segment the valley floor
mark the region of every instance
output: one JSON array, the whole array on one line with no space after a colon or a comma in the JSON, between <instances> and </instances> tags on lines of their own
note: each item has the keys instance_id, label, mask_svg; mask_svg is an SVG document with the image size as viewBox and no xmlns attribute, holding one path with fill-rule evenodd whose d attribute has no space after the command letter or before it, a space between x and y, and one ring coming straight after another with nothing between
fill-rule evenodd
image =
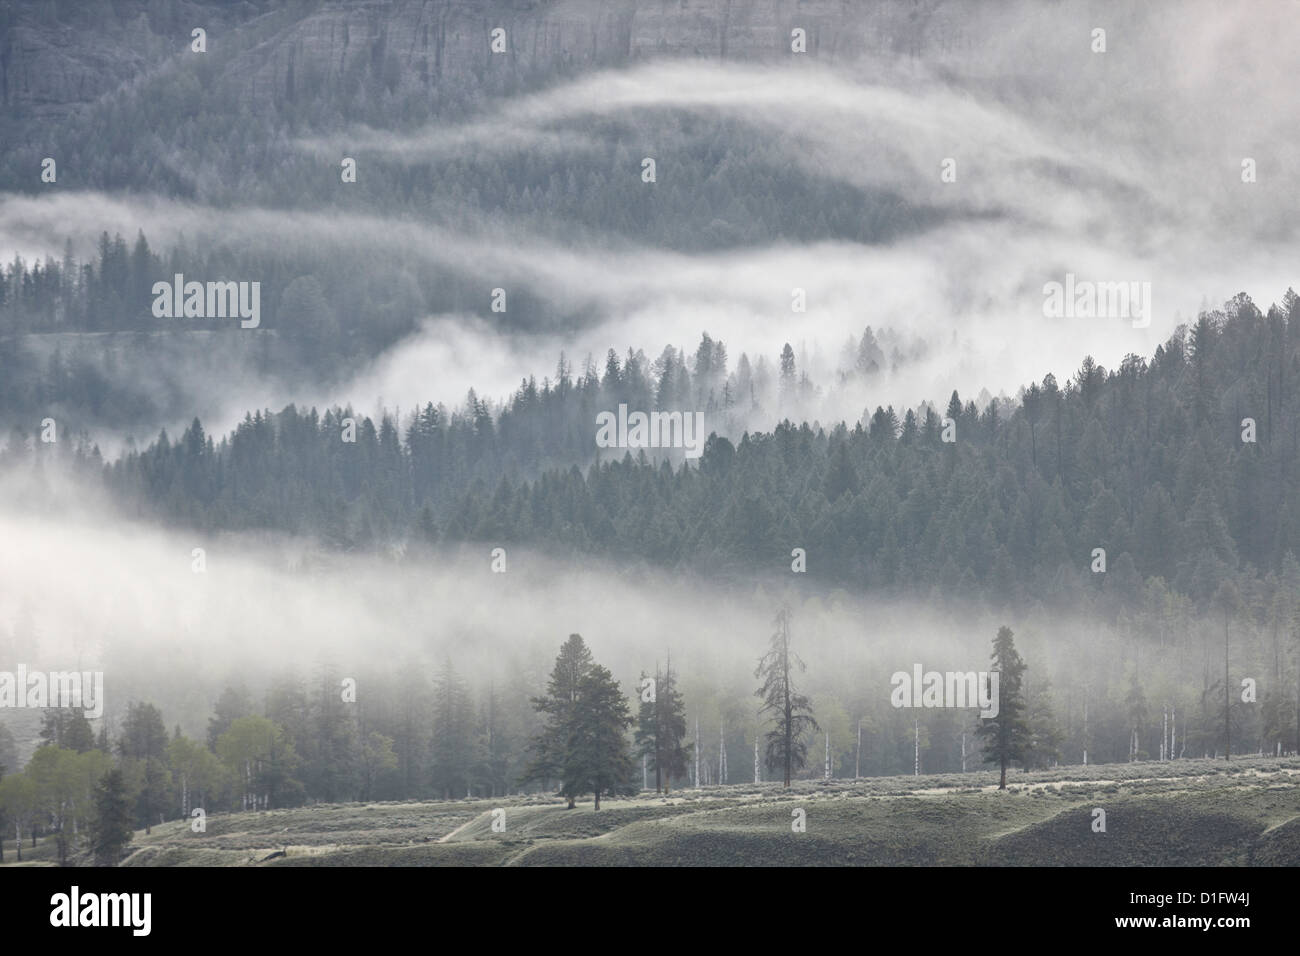
<instances>
[{"instance_id":1,"label":"valley floor","mask_svg":"<svg viewBox=\"0 0 1300 956\"><path fill-rule=\"evenodd\" d=\"M1300 865L1300 757L1074 766L1009 776L1007 792L999 792L992 772L799 782L786 792L777 784L736 784L604 802L596 813L589 799L568 811L562 801L536 796L415 803L338 804L269 811L208 815L206 833L193 834L187 821L175 821L136 833L126 866L499 866L503 865L598 866L974 866L1257 866ZM24 865L50 865L55 858L52 839L24 849ZM8 841L5 859L14 865L13 843ZM795 833L800 812L806 829Z\"/></svg>"}]
</instances>

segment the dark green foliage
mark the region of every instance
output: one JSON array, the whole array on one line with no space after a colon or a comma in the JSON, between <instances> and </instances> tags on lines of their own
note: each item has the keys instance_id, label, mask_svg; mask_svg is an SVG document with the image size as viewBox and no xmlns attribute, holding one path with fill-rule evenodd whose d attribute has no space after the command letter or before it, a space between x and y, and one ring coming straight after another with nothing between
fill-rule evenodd
<instances>
[{"instance_id":1,"label":"dark green foliage","mask_svg":"<svg viewBox=\"0 0 1300 956\"><path fill-rule=\"evenodd\" d=\"M1031 729L1025 713L1026 707L1022 689L1023 676L1026 666L1015 648L1012 629L1002 626L993 642L992 670L999 673L998 712L993 718L980 718L976 733L984 742L984 761L998 764L1000 771L999 789L1006 789L1006 771L1012 763L1024 761L1031 750Z\"/></svg>"},{"instance_id":2,"label":"dark green foliage","mask_svg":"<svg viewBox=\"0 0 1300 956\"><path fill-rule=\"evenodd\" d=\"M214 714L208 719L207 734L208 749L215 750L217 739L228 730L231 724L238 718L251 715L254 711L251 698L245 688L226 686L213 706Z\"/></svg>"},{"instance_id":3,"label":"dark green foliage","mask_svg":"<svg viewBox=\"0 0 1300 956\"><path fill-rule=\"evenodd\" d=\"M1290 295L1264 319L1241 301L1208 315L1198 348L1215 401L1198 422L1186 330L1180 330L1147 361L1131 355L1113 372L1087 362L1062 389L1050 375L1026 392L1023 405L1003 403L972 418L957 395L948 411L959 419L957 444L943 445L934 409L877 410L869 423L820 428L783 422L771 431L709 441L697 467L677 467L640 455L602 456L584 472L572 466L596 456L594 412L627 400L633 407L705 407L704 379L719 379L720 343L709 341L709 364L694 356L694 379L681 352L670 348L653 363L638 353L576 379L563 360L554 380L526 381L503 408L493 409L472 393L457 411L429 404L399 424L389 416L375 422L348 409L257 411L219 441L193 423L176 443L167 436L103 469L109 485L134 513L209 530L272 529L322 537L339 548L456 544L487 539L615 560L644 560L673 569L739 579L773 567L795 542L806 549L825 583L926 597L937 583L949 598L981 597L1005 605L1044 597L1113 619L1154 580L1206 607L1224 576L1241 577L1241 587L1280 569L1287 552L1300 551L1300 501L1288 476L1300 473L1300 434L1281 423L1300 419L1300 299ZM1243 408L1258 418L1258 443L1240 441ZM1107 549L1108 573L1090 574L1090 555L1096 546ZM356 418L356 444L339 441L345 418ZM742 362L728 377L739 394ZM96 468L95 453L86 448L83 461Z\"/></svg>"},{"instance_id":4,"label":"dark green foliage","mask_svg":"<svg viewBox=\"0 0 1300 956\"><path fill-rule=\"evenodd\" d=\"M558 794L566 798L572 810L578 796L593 792L597 811L602 794L635 793L634 768L625 733L633 721L623 692L608 670L596 664L580 635L574 634L566 641L556 659L545 697L533 699L533 705L544 717L544 726L532 741L533 760L524 772L523 781L559 782Z\"/></svg>"},{"instance_id":5,"label":"dark green foliage","mask_svg":"<svg viewBox=\"0 0 1300 956\"><path fill-rule=\"evenodd\" d=\"M154 705L143 702L131 702L128 706L118 743L118 750L124 765L136 777L138 788L134 821L148 832L167 803L166 750L169 740L161 713Z\"/></svg>"},{"instance_id":6,"label":"dark green foliage","mask_svg":"<svg viewBox=\"0 0 1300 956\"><path fill-rule=\"evenodd\" d=\"M626 738L626 730L633 722L625 697L618 683L606 668L593 664L581 682L564 762L566 779L573 780L579 792L594 794L594 808L599 811L601 795L635 792L635 786L628 786L635 771Z\"/></svg>"},{"instance_id":7,"label":"dark green foliage","mask_svg":"<svg viewBox=\"0 0 1300 956\"><path fill-rule=\"evenodd\" d=\"M674 779L685 777L694 744L684 743L687 733L684 700L678 688L670 658L663 672L657 668L653 683L653 699L647 701L642 691L635 739L637 755L648 759L648 767L654 771L656 792L668 792Z\"/></svg>"},{"instance_id":8,"label":"dark green foliage","mask_svg":"<svg viewBox=\"0 0 1300 956\"><path fill-rule=\"evenodd\" d=\"M574 724L577 701L583 684L593 665L591 654L579 634L572 634L562 647L552 670L545 696L531 699L533 706L543 717L543 725L532 741L532 760L523 773L523 782L559 783L559 794L567 798L569 808L573 808L580 791L580 782L565 776L567 756Z\"/></svg>"},{"instance_id":9,"label":"dark green foliage","mask_svg":"<svg viewBox=\"0 0 1300 956\"><path fill-rule=\"evenodd\" d=\"M39 736L43 743L65 748L81 753L94 749L96 745L95 734L82 710L78 708L51 708L44 712Z\"/></svg>"},{"instance_id":10,"label":"dark green foliage","mask_svg":"<svg viewBox=\"0 0 1300 956\"><path fill-rule=\"evenodd\" d=\"M117 866L123 851L131 841L133 833L129 803L122 771L114 768L102 777L95 791L95 814L91 827L91 848L96 866Z\"/></svg>"}]
</instances>

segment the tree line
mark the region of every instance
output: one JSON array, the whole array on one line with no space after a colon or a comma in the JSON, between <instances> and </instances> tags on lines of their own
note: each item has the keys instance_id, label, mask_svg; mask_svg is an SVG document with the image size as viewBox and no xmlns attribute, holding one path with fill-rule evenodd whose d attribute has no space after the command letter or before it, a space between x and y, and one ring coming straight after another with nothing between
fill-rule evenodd
<instances>
[{"instance_id":1,"label":"tree line","mask_svg":"<svg viewBox=\"0 0 1300 956\"><path fill-rule=\"evenodd\" d=\"M1291 292L1264 317L1244 296L1180 329L1147 360L1132 355L1111 371L1086 358L1071 380L1032 382L1014 402L990 398L983 408L953 392L945 407L879 408L853 425L783 422L770 431L711 436L698 462L595 447L595 414L623 402L646 409L733 408L749 390L771 389L777 410L801 389L795 356L788 346L778 366L727 365L725 346L705 335L693 357L671 346L652 364L639 352L622 359L611 350L602 374L592 362L578 378L562 357L554 380L527 381L500 410L471 393L462 409L428 405L400 420L388 413L377 422L344 408L250 412L231 433L214 440L196 419L175 442L164 432L148 447L103 464L91 443L63 442L67 454L105 481L132 514L204 531L270 529L320 537L338 547L407 551L413 561L435 544L533 545L552 553L641 561L696 574L736 577L785 568L795 547L807 551L809 573L826 583L891 594L939 592L1008 603L1044 599L1079 604L1103 594L1106 616L1140 605L1147 586L1160 586L1205 606L1229 577L1242 593L1256 592L1300 550L1300 508L1293 479L1300 467L1300 300ZM12 465L61 453L55 446L10 444L3 458ZM870 328L858 343L865 375L878 366ZM1097 572L1094 549L1105 551L1104 573Z\"/></svg>"},{"instance_id":2,"label":"tree line","mask_svg":"<svg viewBox=\"0 0 1300 956\"><path fill-rule=\"evenodd\" d=\"M131 702L114 734L103 719L97 732L78 708L45 710L37 749L22 772L5 772L16 757L11 733L0 723L0 862L9 836L21 861L24 840L53 839L61 865L79 854L99 865L116 865L134 832L170 820L201 821L196 832L205 831L207 814L292 807L305 803L373 799L402 775L395 739L375 729L327 691L307 705L283 685L266 699L265 714L253 714L247 692L229 686L216 702L205 740L192 740L177 727L169 735L159 708L147 702ZM643 671L632 696L640 702L635 718L621 684L594 657L581 636L573 633L560 648L542 694L526 698L536 717L529 734L512 745L487 713L484 725L468 717L466 688L448 663L435 678L419 796L497 796L526 791L552 793L572 808L588 794L598 812L602 797L633 796L645 789L665 794L684 780L702 786L696 741L690 741L686 704L670 661L648 678ZM821 728L797 677L807 668L793 646L790 608L780 608L767 650L758 660L754 738L756 783L760 732L764 743L764 767L788 788L807 766L809 743ZM1050 728L1051 712L1027 713L1022 693L1023 664L1015 650L1010 630L1003 626L994 644L993 665L1003 673L999 715L976 721L970 729L985 740L984 760L1000 764L1003 788L1011 763L1027 764L1033 740ZM499 791L492 778L492 755L513 746L518 750ZM305 715L305 725L295 722L287 707Z\"/></svg>"}]
</instances>

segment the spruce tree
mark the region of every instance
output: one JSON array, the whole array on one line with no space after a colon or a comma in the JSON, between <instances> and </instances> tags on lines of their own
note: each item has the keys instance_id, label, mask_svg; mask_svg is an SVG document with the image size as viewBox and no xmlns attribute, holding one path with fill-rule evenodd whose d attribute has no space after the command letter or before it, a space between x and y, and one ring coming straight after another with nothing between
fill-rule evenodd
<instances>
[{"instance_id":1,"label":"spruce tree","mask_svg":"<svg viewBox=\"0 0 1300 956\"><path fill-rule=\"evenodd\" d=\"M984 762L998 763L1000 767L999 789L1006 789L1006 774L1009 763L1024 760L1029 747L1030 735L1028 724L1024 717L1025 707L1022 691L1022 679L1026 667L1015 648L1011 629L1005 625L1000 628L994 641L991 659L994 670L999 673L999 694L996 717L981 718L975 733L984 740Z\"/></svg>"},{"instance_id":2,"label":"spruce tree","mask_svg":"<svg viewBox=\"0 0 1300 956\"><path fill-rule=\"evenodd\" d=\"M565 757L565 779L579 795L588 791L594 793L594 809L599 811L601 794L623 792L635 769L626 738L626 731L633 721L626 699L618 683L607 669L599 665L593 665L580 684L578 696L573 712L572 728Z\"/></svg>"},{"instance_id":3,"label":"spruce tree","mask_svg":"<svg viewBox=\"0 0 1300 956\"><path fill-rule=\"evenodd\" d=\"M114 768L100 779L95 791L95 815L91 824L91 845L96 866L117 866L125 849L132 840L131 812L122 771Z\"/></svg>"},{"instance_id":4,"label":"spruce tree","mask_svg":"<svg viewBox=\"0 0 1300 956\"><path fill-rule=\"evenodd\" d=\"M447 659L434 687L434 726L431 744L431 775L434 789L445 798L457 798L466 795L470 789L474 760L473 712L468 689Z\"/></svg>"},{"instance_id":5,"label":"spruce tree","mask_svg":"<svg viewBox=\"0 0 1300 956\"><path fill-rule=\"evenodd\" d=\"M656 792L669 792L672 779L685 776L693 745L684 743L687 733L684 700L676 687L676 680L669 659L666 669L662 672L657 669L654 681L655 692L652 700L642 700L635 739L638 755L647 757L655 770Z\"/></svg>"},{"instance_id":6,"label":"spruce tree","mask_svg":"<svg viewBox=\"0 0 1300 956\"><path fill-rule=\"evenodd\" d=\"M544 725L532 742L532 759L524 772L521 782L537 781L544 784L555 781L560 783L559 794L567 798L569 809L574 809L577 793L577 781L565 777L566 762L574 721L574 712L582 685L593 665L591 654L580 635L571 634L558 655L549 680L545 697L531 699L533 705L544 717Z\"/></svg>"},{"instance_id":7,"label":"spruce tree","mask_svg":"<svg viewBox=\"0 0 1300 956\"><path fill-rule=\"evenodd\" d=\"M141 783L136 806L136 821L142 823L147 833L151 832L154 814L164 809L167 804L166 790L168 775L166 764L166 751L169 740L161 713L156 706L145 702L130 702L123 723L118 748L124 766L138 771Z\"/></svg>"}]
</instances>

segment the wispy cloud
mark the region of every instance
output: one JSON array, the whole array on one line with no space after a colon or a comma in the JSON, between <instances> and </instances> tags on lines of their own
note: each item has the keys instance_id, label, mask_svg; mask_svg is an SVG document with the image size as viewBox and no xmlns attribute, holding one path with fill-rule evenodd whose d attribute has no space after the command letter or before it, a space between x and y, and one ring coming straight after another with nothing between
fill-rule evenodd
<instances>
[{"instance_id":1,"label":"wispy cloud","mask_svg":"<svg viewBox=\"0 0 1300 956\"><path fill-rule=\"evenodd\" d=\"M413 337L385 355L361 361L350 381L328 392L344 401L457 401L471 383L488 395L504 395L525 373L546 374L561 347L577 358L635 344L655 352L667 342L691 348L704 329L731 349L773 356L787 340L834 359L843 340L866 325L898 327L931 343L927 360L844 398L830 413L854 418L866 403L907 405L951 391L1010 390L1049 371L1067 376L1085 351L1111 366L1129 352L1149 353L1181 320L1244 289L1265 304L1295 281L1300 201L1288 171L1300 168L1299 107L1278 51L1300 41L1300 24L1289 4L1193 5L1102 6L1088 16L1030 5L997 5L955 18L962 42L923 65L908 58L872 55L831 68L813 58L759 66L679 59L596 73L544 91L502 101L468 123L413 132L363 131L302 141L299 146L332 155L349 144L399 162L450 156L467 163L494 151L583 151L599 147L613 122L621 143L653 142L660 117L677 113L750 125L761 132L775 160L946 214L936 226L884 243L769 244L689 255L613 236L564 240L563 222L543 236L472 208L437 205L421 219L400 219L321 209L213 208L144 197L62 192L40 198L0 196L0 251L57 251L70 231L87 242L100 231L144 229L156 245L204 237L268 251L329 249L412 261L481 280L485 307L492 287L539 297L564 319L553 328L520 328L510 314L431 315ZM1059 320L1042 315L1043 285L1068 273L1101 281L1150 280L1155 304L1151 328L1135 329L1123 320ZM1258 183L1242 183L1239 164L1248 156L1257 163ZM1107 29L1107 53L1091 53L1090 32ZM807 290L808 312L790 311L794 287ZM956 160L957 182L940 182L940 163ZM659 155L661 177L672 175L671 154Z\"/></svg>"}]
</instances>

